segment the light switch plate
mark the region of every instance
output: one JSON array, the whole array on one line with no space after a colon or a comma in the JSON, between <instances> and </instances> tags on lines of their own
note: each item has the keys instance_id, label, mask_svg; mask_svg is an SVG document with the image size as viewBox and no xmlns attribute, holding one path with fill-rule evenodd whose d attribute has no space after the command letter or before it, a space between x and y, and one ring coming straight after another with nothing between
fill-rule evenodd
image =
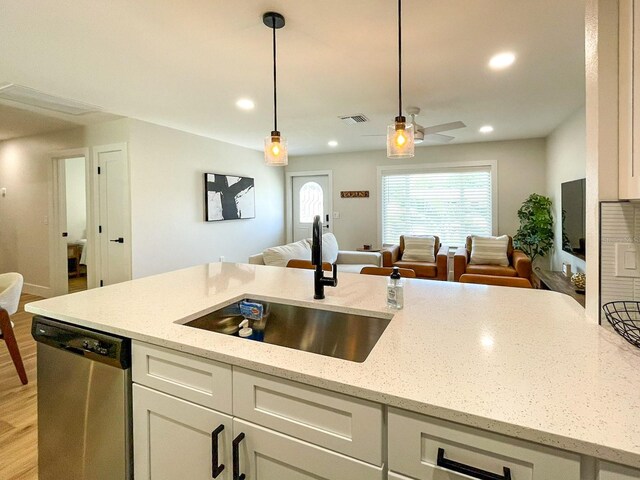
<instances>
[{"instance_id":1,"label":"light switch plate","mask_svg":"<svg viewBox=\"0 0 640 480\"><path fill-rule=\"evenodd\" d=\"M640 257L640 245L633 243L615 243L615 276L620 277L640 277Z\"/></svg>"}]
</instances>

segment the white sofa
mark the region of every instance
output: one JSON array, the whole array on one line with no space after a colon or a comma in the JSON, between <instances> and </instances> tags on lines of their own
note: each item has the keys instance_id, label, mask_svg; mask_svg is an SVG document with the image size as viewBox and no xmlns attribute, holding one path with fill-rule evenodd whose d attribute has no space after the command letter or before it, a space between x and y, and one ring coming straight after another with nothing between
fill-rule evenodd
<instances>
[{"instance_id":1,"label":"white sofa","mask_svg":"<svg viewBox=\"0 0 640 480\"><path fill-rule=\"evenodd\" d=\"M336 263L338 267L338 272L359 273L362 268L367 266L382 267L382 255L377 252L340 251L336 239L332 233L327 233L323 235L323 262ZM302 260L311 260L311 239L300 240L300 241L280 246L268 248L261 253L253 255L249 257L249 264L267 265L285 267L289 261L293 259Z\"/></svg>"}]
</instances>

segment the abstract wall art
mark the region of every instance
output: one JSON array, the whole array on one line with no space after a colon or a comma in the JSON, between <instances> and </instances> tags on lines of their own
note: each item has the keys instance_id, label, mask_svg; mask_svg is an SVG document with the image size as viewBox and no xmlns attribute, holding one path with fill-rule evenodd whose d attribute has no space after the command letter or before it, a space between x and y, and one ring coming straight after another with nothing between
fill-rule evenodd
<instances>
[{"instance_id":1,"label":"abstract wall art","mask_svg":"<svg viewBox=\"0 0 640 480\"><path fill-rule=\"evenodd\" d=\"M255 218L255 187L253 178L220 174L205 173L205 191L206 221L210 222L216 221Z\"/></svg>"}]
</instances>

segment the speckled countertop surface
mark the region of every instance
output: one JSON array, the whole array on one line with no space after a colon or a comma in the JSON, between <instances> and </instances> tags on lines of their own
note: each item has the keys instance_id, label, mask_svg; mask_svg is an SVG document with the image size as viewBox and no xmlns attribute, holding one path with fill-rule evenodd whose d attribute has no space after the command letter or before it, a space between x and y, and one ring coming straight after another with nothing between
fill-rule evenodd
<instances>
[{"instance_id":1,"label":"speckled countertop surface","mask_svg":"<svg viewBox=\"0 0 640 480\"><path fill-rule=\"evenodd\" d=\"M27 311L236 365L398 407L640 468L640 349L635 349L614 333L584 320L584 311L573 299L554 292L415 280L408 281L405 290L405 308L395 316L365 362L357 363L189 328L178 323L197 317L244 295L296 304L316 304L345 311L386 313L385 278L351 274L340 274L338 288L327 288L325 301L313 301L313 271L228 263L205 265L29 304Z\"/></svg>"}]
</instances>

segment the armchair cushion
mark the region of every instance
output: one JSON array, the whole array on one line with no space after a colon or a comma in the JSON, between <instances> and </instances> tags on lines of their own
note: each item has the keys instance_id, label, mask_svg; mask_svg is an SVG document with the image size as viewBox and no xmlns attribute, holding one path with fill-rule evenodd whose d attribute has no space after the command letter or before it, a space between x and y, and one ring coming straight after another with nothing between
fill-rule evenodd
<instances>
[{"instance_id":1,"label":"armchair cushion","mask_svg":"<svg viewBox=\"0 0 640 480\"><path fill-rule=\"evenodd\" d=\"M494 276L467 274L463 274L460 278L460 283L469 283L489 285L511 287L528 288L532 288L532 286L528 279L516 277Z\"/></svg>"},{"instance_id":2,"label":"armchair cushion","mask_svg":"<svg viewBox=\"0 0 640 480\"><path fill-rule=\"evenodd\" d=\"M496 237L492 237L472 236L472 242L470 259L469 263L473 265L492 265L509 266L509 260L508 255L509 237L506 235Z\"/></svg>"},{"instance_id":3,"label":"armchair cushion","mask_svg":"<svg viewBox=\"0 0 640 480\"><path fill-rule=\"evenodd\" d=\"M474 265L470 264L466 266L466 271L463 273L469 274L510 277L516 277L517 275L516 269L510 266L492 265Z\"/></svg>"},{"instance_id":4,"label":"armchair cushion","mask_svg":"<svg viewBox=\"0 0 640 480\"><path fill-rule=\"evenodd\" d=\"M435 262L435 246L436 240L434 236L404 236L404 249L402 253L402 260L407 261L427 262L431 263Z\"/></svg>"},{"instance_id":5,"label":"armchair cushion","mask_svg":"<svg viewBox=\"0 0 640 480\"><path fill-rule=\"evenodd\" d=\"M395 262L394 266L401 268L410 269L415 272L417 277L424 278L436 278L438 273L437 266L435 262L430 263L426 262L417 262L400 260L400 261Z\"/></svg>"}]
</instances>

